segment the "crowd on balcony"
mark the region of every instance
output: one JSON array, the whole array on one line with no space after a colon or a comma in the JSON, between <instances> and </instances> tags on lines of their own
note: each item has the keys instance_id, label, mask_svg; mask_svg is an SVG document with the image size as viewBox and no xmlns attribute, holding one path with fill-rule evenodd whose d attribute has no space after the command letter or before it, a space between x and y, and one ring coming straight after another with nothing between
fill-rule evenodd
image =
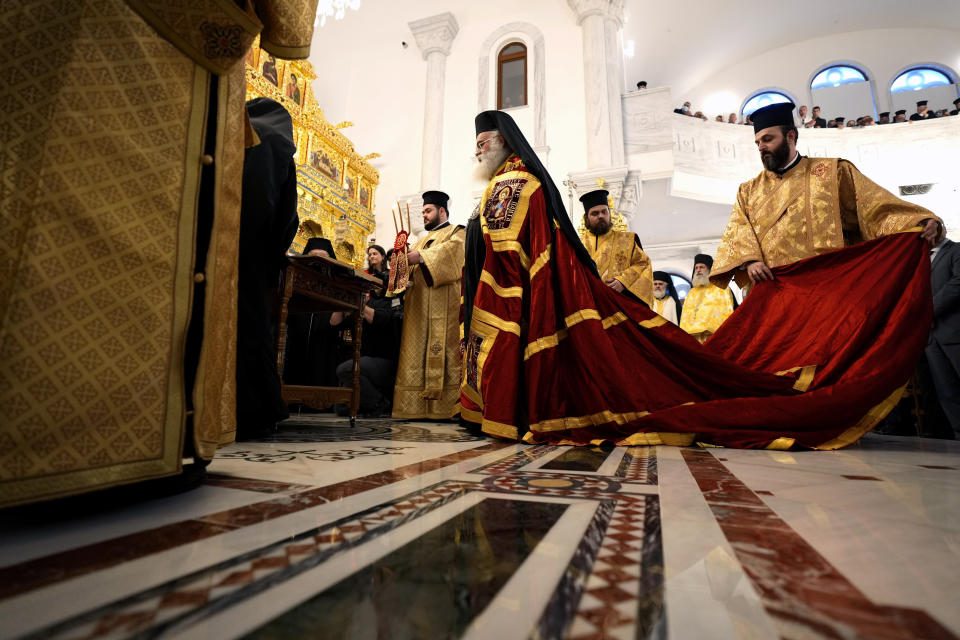
<instances>
[{"instance_id":1,"label":"crowd on balcony","mask_svg":"<svg viewBox=\"0 0 960 640\"><path fill-rule=\"evenodd\" d=\"M927 100L921 100L916 103L916 112L908 117L905 109L896 110L891 117L891 112L880 112L876 121L872 115L862 115L853 120L841 115L827 119L821 116L821 106L814 106L810 111L806 105L801 105L795 118L797 127L812 128L834 128L841 129L860 128L879 125L934 119L941 117L956 116L960 111L960 97L953 101L954 109L929 110ZM745 125L752 125L750 115L745 113L741 119L736 113L730 113L727 117L722 114L715 115L714 121L722 123ZM677 114L697 118L705 121L709 118L701 111L693 109L690 101L686 101L673 111Z\"/></svg>"}]
</instances>

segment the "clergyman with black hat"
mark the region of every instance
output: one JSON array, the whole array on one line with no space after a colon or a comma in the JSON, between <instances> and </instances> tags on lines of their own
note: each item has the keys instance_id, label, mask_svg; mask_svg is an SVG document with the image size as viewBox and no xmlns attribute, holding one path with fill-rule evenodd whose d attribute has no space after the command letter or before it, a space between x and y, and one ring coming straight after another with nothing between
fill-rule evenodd
<instances>
[{"instance_id":1,"label":"clergyman with black hat","mask_svg":"<svg viewBox=\"0 0 960 640\"><path fill-rule=\"evenodd\" d=\"M684 310L680 324L681 328L702 343L715 333L723 323L734 311L732 292L725 286L721 288L711 283L709 278L714 261L710 255L697 254L694 259L694 265L692 277L692 286L684 301Z\"/></svg>"},{"instance_id":2,"label":"clergyman with black hat","mask_svg":"<svg viewBox=\"0 0 960 640\"><path fill-rule=\"evenodd\" d=\"M653 301L650 309L674 324L678 326L680 315L680 305L679 298L671 277L667 272L661 271L653 271Z\"/></svg>"},{"instance_id":3,"label":"clergyman with black hat","mask_svg":"<svg viewBox=\"0 0 960 640\"><path fill-rule=\"evenodd\" d=\"M464 227L449 223L448 195L440 191L423 192L423 223L427 233L416 242L408 252L410 286L405 295L402 334L393 403L393 417L403 419L448 419L455 415L459 395L461 367L458 326L461 276L464 262Z\"/></svg>"},{"instance_id":4,"label":"clergyman with black hat","mask_svg":"<svg viewBox=\"0 0 960 640\"><path fill-rule=\"evenodd\" d=\"M608 286L621 293L626 291L650 306L653 300L653 290L652 269L650 260L643 250L636 232L613 230L608 200L608 191L600 189L583 194L579 199L584 208L584 231L580 239L595 262L601 277Z\"/></svg>"},{"instance_id":5,"label":"clergyman with black hat","mask_svg":"<svg viewBox=\"0 0 960 640\"><path fill-rule=\"evenodd\" d=\"M742 289L760 281L775 279L771 269L842 247L920 226L922 238L934 246L944 234L942 222L929 210L898 198L866 177L849 161L838 158L813 158L800 156L796 148L798 134L793 122L793 103L780 103L761 108L753 113L755 139L764 169L758 176L740 185L732 213L723 233L710 279L717 286L726 287L732 277Z\"/></svg>"},{"instance_id":6,"label":"clergyman with black hat","mask_svg":"<svg viewBox=\"0 0 960 640\"><path fill-rule=\"evenodd\" d=\"M921 100L916 103L917 111L910 116L909 120L912 121L935 119L937 118L936 113L928 109L928 100Z\"/></svg>"},{"instance_id":7,"label":"clergyman with black hat","mask_svg":"<svg viewBox=\"0 0 960 640\"><path fill-rule=\"evenodd\" d=\"M956 98L958 99L953 100L954 109L949 112L949 115L954 116L960 114L960 98Z\"/></svg>"}]
</instances>

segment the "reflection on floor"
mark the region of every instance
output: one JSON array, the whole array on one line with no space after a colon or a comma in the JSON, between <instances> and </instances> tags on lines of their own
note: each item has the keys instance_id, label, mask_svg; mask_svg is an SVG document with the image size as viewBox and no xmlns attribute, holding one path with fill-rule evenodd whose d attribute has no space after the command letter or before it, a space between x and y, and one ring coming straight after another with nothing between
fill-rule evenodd
<instances>
[{"instance_id":1,"label":"reflection on floor","mask_svg":"<svg viewBox=\"0 0 960 640\"><path fill-rule=\"evenodd\" d=\"M874 436L838 452L783 452L669 448L585 449L520 445L474 437L451 424L361 420L353 430L344 419L320 414L289 421L275 437L221 449L202 487L180 495L58 518L14 511L0 525L0 637L63 638L459 638L954 638L960 635L960 442Z\"/></svg>"}]
</instances>

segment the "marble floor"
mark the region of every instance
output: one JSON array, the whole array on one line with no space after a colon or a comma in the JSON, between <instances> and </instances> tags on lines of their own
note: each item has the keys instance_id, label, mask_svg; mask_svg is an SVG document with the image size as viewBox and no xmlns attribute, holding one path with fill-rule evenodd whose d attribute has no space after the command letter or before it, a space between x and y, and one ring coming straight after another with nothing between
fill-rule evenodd
<instances>
[{"instance_id":1,"label":"marble floor","mask_svg":"<svg viewBox=\"0 0 960 640\"><path fill-rule=\"evenodd\" d=\"M850 449L832 452L786 452L657 447L609 449L522 445L474 437L451 424L361 420L353 430L345 419L323 414L292 419L272 438L222 448L200 487L178 495L82 509L7 511L0 522L0 638L69 638L496 638L957 638L960 627L960 442L869 435Z\"/></svg>"}]
</instances>

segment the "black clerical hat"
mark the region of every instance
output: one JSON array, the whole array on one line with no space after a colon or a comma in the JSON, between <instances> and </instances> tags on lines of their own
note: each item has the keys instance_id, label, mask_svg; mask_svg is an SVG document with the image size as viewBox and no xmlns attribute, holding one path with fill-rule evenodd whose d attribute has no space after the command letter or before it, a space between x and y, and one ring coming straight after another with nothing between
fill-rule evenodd
<instances>
[{"instance_id":1,"label":"black clerical hat","mask_svg":"<svg viewBox=\"0 0 960 640\"><path fill-rule=\"evenodd\" d=\"M423 205L432 205L448 209L448 204L449 196L443 192L434 190L422 193Z\"/></svg>"},{"instance_id":2,"label":"black clerical hat","mask_svg":"<svg viewBox=\"0 0 960 640\"><path fill-rule=\"evenodd\" d=\"M662 271L653 271L653 281L660 281L670 283L671 281L670 275L666 272Z\"/></svg>"},{"instance_id":3,"label":"black clerical hat","mask_svg":"<svg viewBox=\"0 0 960 640\"><path fill-rule=\"evenodd\" d=\"M846 119L842 116L838 116L834 118L834 120L835 122L846 123Z\"/></svg>"},{"instance_id":4,"label":"black clerical hat","mask_svg":"<svg viewBox=\"0 0 960 640\"><path fill-rule=\"evenodd\" d=\"M904 109L899 110L895 111L895 115L906 115L906 110Z\"/></svg>"},{"instance_id":5,"label":"black clerical hat","mask_svg":"<svg viewBox=\"0 0 960 640\"><path fill-rule=\"evenodd\" d=\"M956 105L960 105L960 98L958 98L954 100L953 99L952 104Z\"/></svg>"},{"instance_id":6,"label":"black clerical hat","mask_svg":"<svg viewBox=\"0 0 960 640\"><path fill-rule=\"evenodd\" d=\"M796 105L790 101L786 103L777 103L765 106L756 110L750 115L754 128L755 133L767 128L775 126L795 126L793 115L793 110Z\"/></svg>"},{"instance_id":7,"label":"black clerical hat","mask_svg":"<svg viewBox=\"0 0 960 640\"><path fill-rule=\"evenodd\" d=\"M498 129L497 123L492 111L486 111L479 114L475 117L475 123L476 135L485 132L496 130Z\"/></svg>"},{"instance_id":8,"label":"black clerical hat","mask_svg":"<svg viewBox=\"0 0 960 640\"><path fill-rule=\"evenodd\" d=\"M711 255L703 254L697 254L694 259L694 265L699 264L705 264L708 269L712 269L714 261Z\"/></svg>"},{"instance_id":9,"label":"black clerical hat","mask_svg":"<svg viewBox=\"0 0 960 640\"><path fill-rule=\"evenodd\" d=\"M916 106L918 107L923 106L927 106L928 102L927 100L919 100L921 101L917 101Z\"/></svg>"},{"instance_id":10,"label":"black clerical hat","mask_svg":"<svg viewBox=\"0 0 960 640\"><path fill-rule=\"evenodd\" d=\"M321 237L310 237L307 241L303 250L302 255L306 255L313 250L325 250L331 258L335 258L335 253L332 244L328 239Z\"/></svg>"},{"instance_id":11,"label":"black clerical hat","mask_svg":"<svg viewBox=\"0 0 960 640\"><path fill-rule=\"evenodd\" d=\"M579 199L584 207L584 213L587 213L591 208L602 205L608 206L607 196L610 194L607 190L599 189L584 194Z\"/></svg>"},{"instance_id":12,"label":"black clerical hat","mask_svg":"<svg viewBox=\"0 0 960 640\"><path fill-rule=\"evenodd\" d=\"M881 118L890 116L890 112L882 112L880 113L879 114L880 119Z\"/></svg>"}]
</instances>

